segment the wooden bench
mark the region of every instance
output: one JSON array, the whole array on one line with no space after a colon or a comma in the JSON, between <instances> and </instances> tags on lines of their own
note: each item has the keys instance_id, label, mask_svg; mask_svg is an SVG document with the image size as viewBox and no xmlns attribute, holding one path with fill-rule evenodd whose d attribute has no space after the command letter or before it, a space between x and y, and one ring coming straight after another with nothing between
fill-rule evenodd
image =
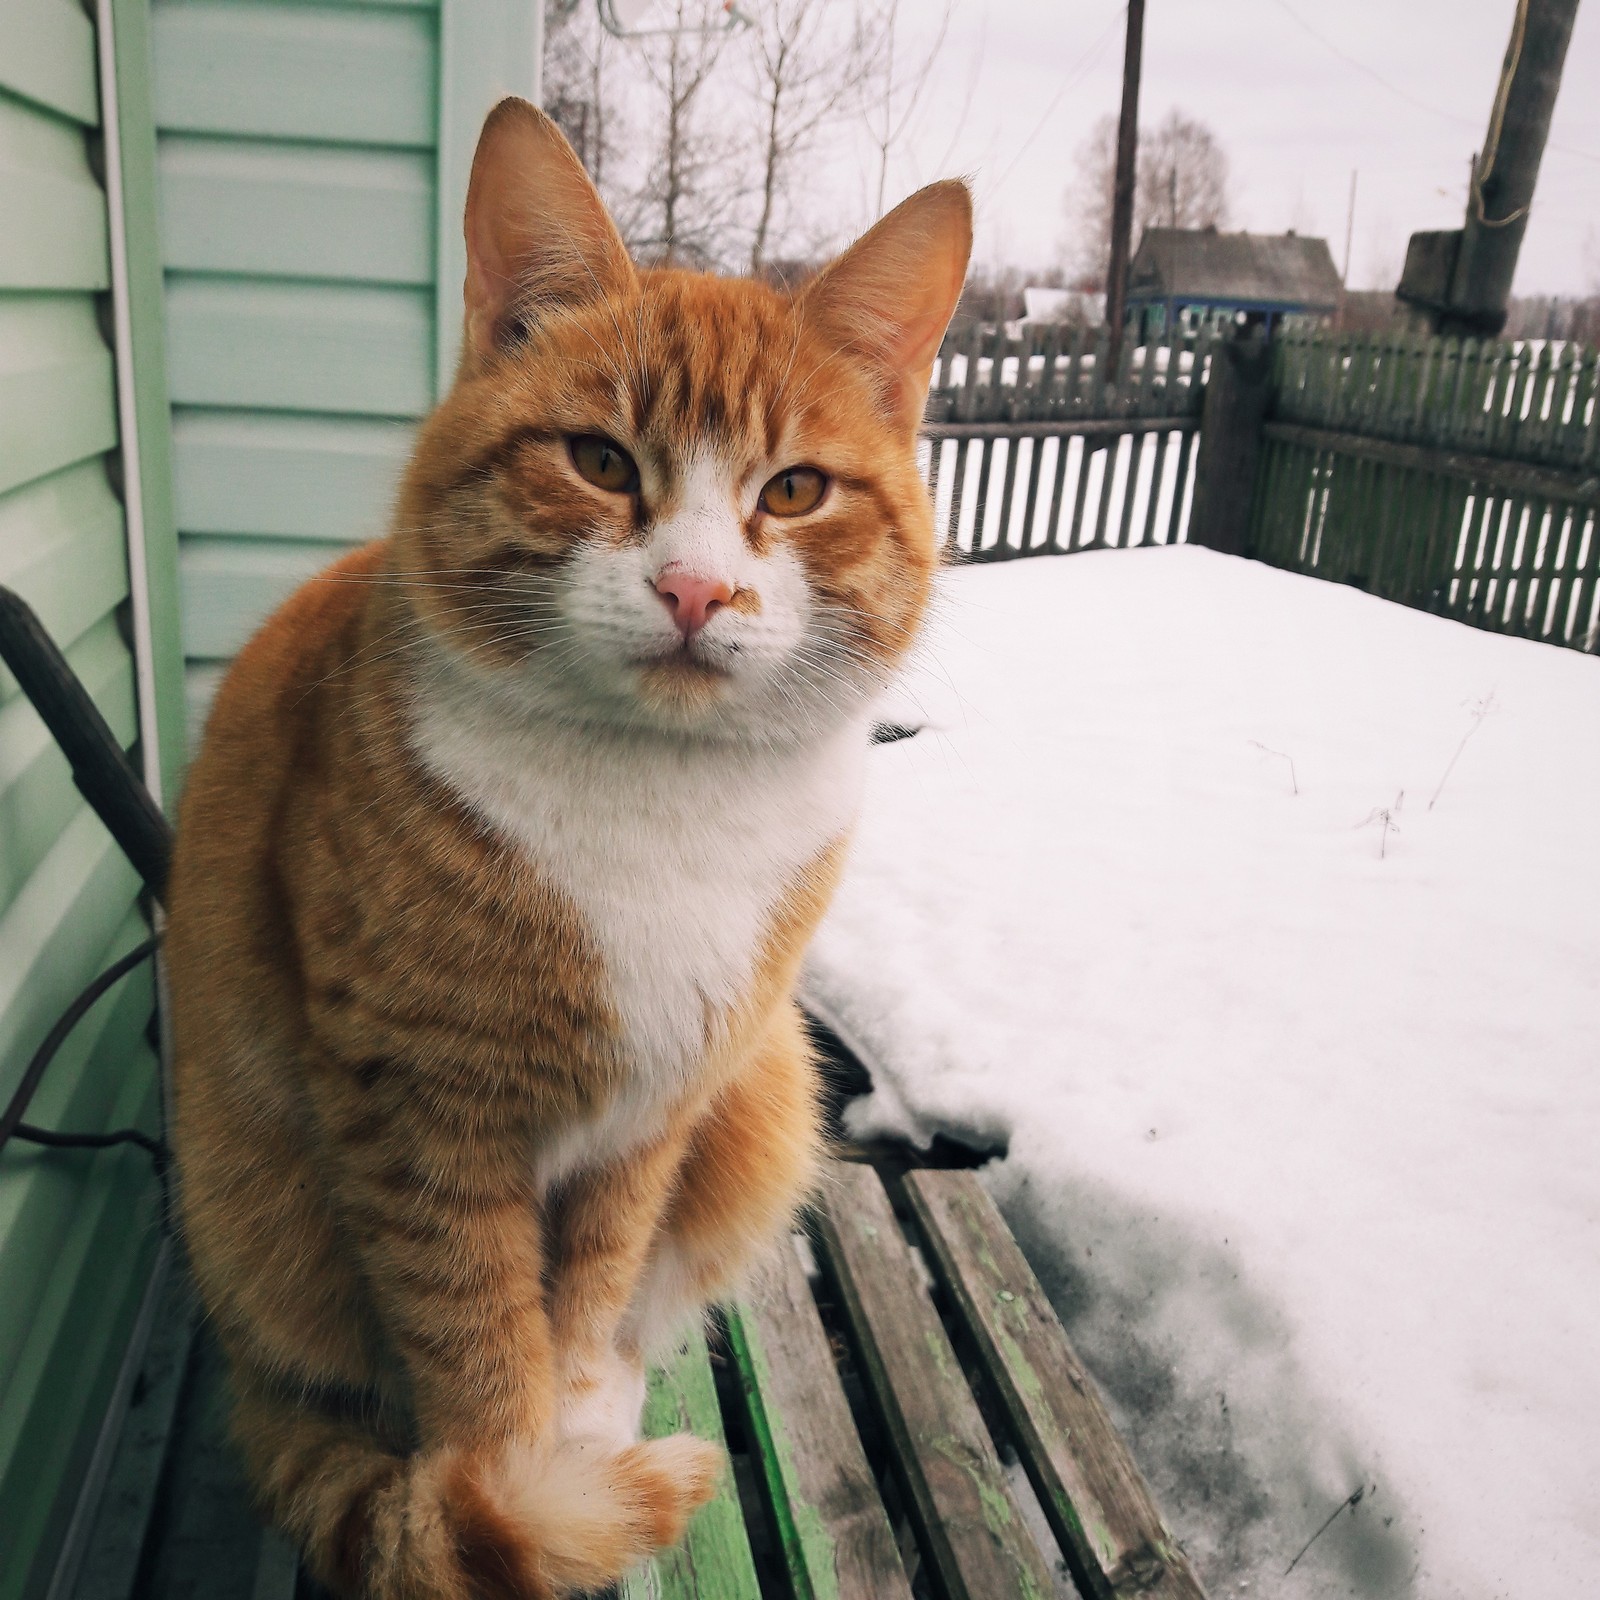
<instances>
[{"instance_id":1,"label":"wooden bench","mask_svg":"<svg viewBox=\"0 0 1600 1600\"><path fill-rule=\"evenodd\" d=\"M625 1581L621 1600L923 1600L1041 1600L1066 1595L1194 1600L1203 1593L1185 1557L1166 1530L1098 1395L988 1194L971 1171L911 1171L888 1186L867 1163L843 1163L808 1235L796 1235L764 1282L665 1369L652 1374L644 1419L650 1435L686 1428L730 1447L718 1496L696 1516L683 1543ZM282 1540L260 1528L223 1435L227 1391L220 1354L197 1322L188 1288L175 1272L167 1285L72 1594L83 1600L310 1600L317 1593Z\"/></svg>"}]
</instances>

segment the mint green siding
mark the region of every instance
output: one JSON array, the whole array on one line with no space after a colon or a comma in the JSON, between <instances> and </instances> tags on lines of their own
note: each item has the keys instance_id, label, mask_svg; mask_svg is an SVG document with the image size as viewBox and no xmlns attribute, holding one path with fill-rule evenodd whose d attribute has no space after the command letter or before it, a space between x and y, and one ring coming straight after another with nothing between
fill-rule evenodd
<instances>
[{"instance_id":1,"label":"mint green siding","mask_svg":"<svg viewBox=\"0 0 1600 1600\"><path fill-rule=\"evenodd\" d=\"M435 129L439 64L439 13L433 6L283 4L273 0L157 0L153 13L160 203L183 641L195 724L208 704L220 668L281 597L347 546L380 534L412 429L434 398Z\"/></svg>"},{"instance_id":2,"label":"mint green siding","mask_svg":"<svg viewBox=\"0 0 1600 1600\"><path fill-rule=\"evenodd\" d=\"M461 264L455 247L465 170L460 153L499 92L534 92L535 0L444 0L442 4L290 4L275 0L155 0L153 15L161 231L183 635L193 729L198 727L222 667L276 603L346 547L381 534L416 422L433 405L453 356ZM439 259L456 278L440 283Z\"/></svg>"},{"instance_id":3,"label":"mint green siding","mask_svg":"<svg viewBox=\"0 0 1600 1600\"><path fill-rule=\"evenodd\" d=\"M27 597L63 648L122 743L138 739L134 664L124 629L131 587L124 511L106 468L119 437L114 363L99 314L111 282L107 200L88 155L100 119L93 24L75 0L10 0L0 8L0 581ZM51 1152L13 1143L0 1158L0 1600L42 1594L97 1431L155 1244L157 1192L147 1159L137 1151ZM64 760L12 680L0 671L0 1099L7 1095L55 1017L94 974L146 935L133 871L74 789ZM157 1066L146 1036L154 999L149 974L141 971L101 1002L64 1048L30 1109L32 1122L84 1131L157 1123Z\"/></svg>"},{"instance_id":4,"label":"mint green siding","mask_svg":"<svg viewBox=\"0 0 1600 1600\"><path fill-rule=\"evenodd\" d=\"M0 580L30 599L123 743L138 750L170 809L181 782L185 718L203 710L222 666L280 597L349 544L380 534L414 428L450 376L460 312L460 211L473 141L484 112L502 92L536 93L539 0L100 0L116 26L110 82L100 83L93 6L77 0L0 0ZM159 1237L158 1190L139 1151L53 1152L15 1143L0 1156L0 1600L41 1600L83 1485ZM147 934L133 871L77 794L62 757L13 682L0 670L0 1098L6 1095L51 1024L91 977ZM159 1071L152 1038L153 978L145 969L112 990L68 1040L32 1104L31 1121L79 1131L159 1124ZM99 138L113 89L120 157ZM123 190L120 220L100 176L108 161ZM111 305L130 360L117 372Z\"/></svg>"}]
</instances>

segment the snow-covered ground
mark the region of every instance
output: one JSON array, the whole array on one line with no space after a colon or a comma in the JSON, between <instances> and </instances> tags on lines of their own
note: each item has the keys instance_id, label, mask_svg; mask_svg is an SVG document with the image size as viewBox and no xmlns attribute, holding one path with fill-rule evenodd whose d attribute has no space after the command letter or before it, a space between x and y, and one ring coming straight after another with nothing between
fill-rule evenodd
<instances>
[{"instance_id":1,"label":"snow-covered ground","mask_svg":"<svg viewBox=\"0 0 1600 1600\"><path fill-rule=\"evenodd\" d=\"M918 668L889 715L926 731L874 752L867 808L843 891L813 950L806 996L870 1065L877 1088L853 1110L856 1129L1008 1144L986 1177L1124 1424L1168 1516L1218 1596L1541 1597L1600 1593L1600 660L1472 630L1315 580L1181 546L1039 559L952 573ZM1304 1543L1357 1490L1364 1491L1294 1563Z\"/></svg>"}]
</instances>

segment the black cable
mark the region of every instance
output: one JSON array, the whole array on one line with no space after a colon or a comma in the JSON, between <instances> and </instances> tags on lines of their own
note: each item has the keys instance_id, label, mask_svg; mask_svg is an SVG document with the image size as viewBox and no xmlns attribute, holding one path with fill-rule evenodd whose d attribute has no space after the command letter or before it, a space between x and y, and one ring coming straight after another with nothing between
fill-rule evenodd
<instances>
[{"instance_id":1,"label":"black cable","mask_svg":"<svg viewBox=\"0 0 1600 1600\"><path fill-rule=\"evenodd\" d=\"M22 1119L47 1067L79 1021L112 986L155 952L161 940L156 934L129 951L98 976L67 1007L33 1055L0 1118L0 1148L14 1136L53 1148L103 1148L115 1143L135 1143L148 1150L157 1165L158 1174L164 1172L168 1159L166 1146L133 1128L100 1135L57 1133L23 1124Z\"/></svg>"},{"instance_id":2,"label":"black cable","mask_svg":"<svg viewBox=\"0 0 1600 1600\"><path fill-rule=\"evenodd\" d=\"M137 1129L129 1128L98 1134L70 1134L44 1129L25 1123L18 1123L11 1137L51 1148L76 1148L101 1149L123 1144L135 1145L149 1153L158 1176L165 1174L170 1156L167 1147L160 1141Z\"/></svg>"},{"instance_id":3,"label":"black cable","mask_svg":"<svg viewBox=\"0 0 1600 1600\"><path fill-rule=\"evenodd\" d=\"M91 697L28 604L13 591L0 585L0 655L69 762L75 784L110 831L154 897L162 899L172 851L172 827L148 791Z\"/></svg>"}]
</instances>

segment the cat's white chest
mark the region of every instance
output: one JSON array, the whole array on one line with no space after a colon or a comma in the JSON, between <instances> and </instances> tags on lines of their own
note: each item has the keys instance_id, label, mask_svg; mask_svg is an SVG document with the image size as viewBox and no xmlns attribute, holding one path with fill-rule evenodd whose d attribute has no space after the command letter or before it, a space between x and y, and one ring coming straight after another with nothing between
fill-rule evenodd
<instances>
[{"instance_id":1,"label":"cat's white chest","mask_svg":"<svg viewBox=\"0 0 1600 1600\"><path fill-rule=\"evenodd\" d=\"M747 992L774 913L804 867L850 826L859 800L865 730L849 727L808 748L679 747L662 741L596 740L570 728L535 740L419 706L416 745L427 764L489 822L518 842L575 908L602 963L628 1084L607 1112L578 1138L584 1149L550 1153L550 1165L566 1169L604 1146L625 1147L643 1137L704 1056L709 1034Z\"/></svg>"}]
</instances>

